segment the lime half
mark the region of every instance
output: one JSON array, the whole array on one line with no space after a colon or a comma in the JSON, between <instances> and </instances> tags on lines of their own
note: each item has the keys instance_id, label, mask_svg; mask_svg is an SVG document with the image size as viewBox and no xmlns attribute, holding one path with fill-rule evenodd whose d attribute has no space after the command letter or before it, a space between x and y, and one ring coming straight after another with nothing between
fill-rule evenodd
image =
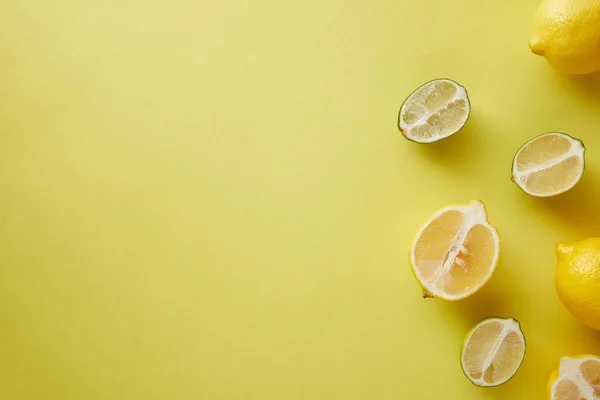
<instances>
[{"instance_id":1,"label":"lime half","mask_svg":"<svg viewBox=\"0 0 600 400\"><path fill-rule=\"evenodd\" d=\"M506 319L498 318L489 318L480 322L470 331L465 340L462 351L461 361L463 372L472 383L478 386L485 387L498 386L508 381L515 375L523 360L525 352L525 339L518 322L511 318Z\"/></svg>"},{"instance_id":2,"label":"lime half","mask_svg":"<svg viewBox=\"0 0 600 400\"><path fill-rule=\"evenodd\" d=\"M439 79L427 83L415 90L404 102L399 112L398 125L400 131L409 140L420 143L432 143L448 137L459 131L466 123L470 114L470 104L466 89L454 81L446 79Z\"/></svg>"},{"instance_id":3,"label":"lime half","mask_svg":"<svg viewBox=\"0 0 600 400\"><path fill-rule=\"evenodd\" d=\"M512 172L512 179L525 193L538 197L550 197L566 192L576 185L583 175L585 164L585 147L581 141L563 133L553 132L536 137L523 145L514 158Z\"/></svg>"}]
</instances>

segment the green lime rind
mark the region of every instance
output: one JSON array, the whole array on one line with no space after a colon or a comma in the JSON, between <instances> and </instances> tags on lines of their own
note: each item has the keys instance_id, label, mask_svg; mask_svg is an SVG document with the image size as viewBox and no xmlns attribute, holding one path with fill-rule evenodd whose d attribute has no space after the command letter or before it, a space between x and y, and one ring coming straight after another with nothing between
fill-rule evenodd
<instances>
[{"instance_id":1,"label":"green lime rind","mask_svg":"<svg viewBox=\"0 0 600 400\"><path fill-rule=\"evenodd\" d=\"M471 111L471 102L469 97L468 92L465 87L461 85L457 82L451 79L447 78L438 78L429 81L423 84L416 89L411 92L403 102L398 113L397 126L402 135L408 140L414 143L423 144L429 144L438 142L452 136L464 128L470 117ZM467 116L464 123L458 128L453 132L447 135L432 141L426 142L418 141L414 139L407 136L406 132L401 128L402 112L403 109L408 100L417 92L424 87L434 82L441 81L449 81L464 89L465 91L468 107L468 111Z\"/></svg>"},{"instance_id":2,"label":"green lime rind","mask_svg":"<svg viewBox=\"0 0 600 400\"><path fill-rule=\"evenodd\" d=\"M527 341L525 335L522 330L520 321L512 317L506 318L494 316L485 318L476 323L474 327L468 331L463 341L460 351L460 355L461 369L466 378L475 386L480 387L486 388L490 388L497 387L503 385L512 380L517 373L521 367L524 361L525 357L527 353ZM463 354L467 344L467 342L470 338L475 330L480 327L485 321L497 320L501 321L512 320L516 322L522 335L524 348L523 355L520 361L513 374L505 380L494 384L484 385L479 385L472 380L467 373L464 368L463 363Z\"/></svg>"},{"instance_id":3,"label":"green lime rind","mask_svg":"<svg viewBox=\"0 0 600 400\"><path fill-rule=\"evenodd\" d=\"M521 146L515 154L513 158L511 169L511 180L521 191L530 196L540 198L547 198L557 196L566 193L578 184L583 176L585 169L586 165L585 158L586 147L583 141L570 135L563 132L553 131L555 132L547 132L539 135L529 140ZM584 150L582 160L583 164L582 173L574 184L566 189L560 192L545 194L534 194L527 191L516 182L515 177L515 168L516 160L519 154L526 145L542 137L551 134L556 134L566 136L572 140L580 143Z\"/></svg>"}]
</instances>

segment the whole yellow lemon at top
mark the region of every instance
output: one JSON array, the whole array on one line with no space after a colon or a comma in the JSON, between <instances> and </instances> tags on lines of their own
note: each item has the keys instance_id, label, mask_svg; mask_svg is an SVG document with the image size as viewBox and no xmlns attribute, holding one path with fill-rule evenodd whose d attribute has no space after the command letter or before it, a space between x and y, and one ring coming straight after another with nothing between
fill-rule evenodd
<instances>
[{"instance_id":1,"label":"whole yellow lemon at top","mask_svg":"<svg viewBox=\"0 0 600 400\"><path fill-rule=\"evenodd\" d=\"M600 238L592 238L573 244L560 243L556 245L556 250L558 261L556 272L556 289L561 300L568 310L579 320L584 324L596 330L600 330Z\"/></svg>"},{"instance_id":2,"label":"whole yellow lemon at top","mask_svg":"<svg viewBox=\"0 0 600 400\"><path fill-rule=\"evenodd\" d=\"M534 31L530 44L530 48L533 53L545 57L551 65L560 71L567 74L586 74L600 70L600 0L544 0L538 8L534 21Z\"/></svg>"}]
</instances>

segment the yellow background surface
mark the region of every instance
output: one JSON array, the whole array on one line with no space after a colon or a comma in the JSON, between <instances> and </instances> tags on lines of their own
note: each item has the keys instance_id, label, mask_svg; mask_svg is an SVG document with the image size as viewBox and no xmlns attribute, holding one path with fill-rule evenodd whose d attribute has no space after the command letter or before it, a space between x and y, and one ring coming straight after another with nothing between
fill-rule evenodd
<instances>
[{"instance_id":1,"label":"yellow background surface","mask_svg":"<svg viewBox=\"0 0 600 400\"><path fill-rule=\"evenodd\" d=\"M568 78L553 72L543 59L530 55L527 46L536 0L483 1L327 0L144 1L140 0L3 0L0 4L0 398L10 400L234 400L543 399L547 377L564 354L600 353L600 335L581 326L565 310L553 290L554 243L600 234L600 80L596 77ZM414 233L438 207L482 198L502 240L501 261L493 279L479 294L457 304L423 299L406 262ZM525 196L509 179L513 154L526 140L555 129L582 139L588 148L585 178L571 193L542 201ZM498 389L476 389L462 374L458 357L464 335L480 318L507 315L519 319L528 341L525 363L512 381ZM396 114L404 98L421 83L439 77L452 78L468 88L473 114L464 131L438 144L423 146L405 141L396 129Z\"/></svg>"}]
</instances>

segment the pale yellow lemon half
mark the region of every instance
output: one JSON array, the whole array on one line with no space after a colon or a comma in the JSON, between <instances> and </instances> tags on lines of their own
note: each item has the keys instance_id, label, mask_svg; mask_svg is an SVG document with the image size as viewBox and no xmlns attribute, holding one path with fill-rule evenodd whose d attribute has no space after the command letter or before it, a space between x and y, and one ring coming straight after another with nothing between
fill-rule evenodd
<instances>
[{"instance_id":1,"label":"pale yellow lemon half","mask_svg":"<svg viewBox=\"0 0 600 400\"><path fill-rule=\"evenodd\" d=\"M480 289L490 278L495 270L499 254L499 238L495 228L488 223L486 209L481 201L474 201L464 206L450 206L442 209L433 215L419 231L411 249L410 262L413 273L423 289L425 296L441 298L447 300L457 300L468 297Z\"/></svg>"},{"instance_id":2,"label":"pale yellow lemon half","mask_svg":"<svg viewBox=\"0 0 600 400\"><path fill-rule=\"evenodd\" d=\"M569 357L562 357L560 361L560 366L551 376L548 383L548 398L551 400L596 400L600 398L600 358L592 355Z\"/></svg>"}]
</instances>

